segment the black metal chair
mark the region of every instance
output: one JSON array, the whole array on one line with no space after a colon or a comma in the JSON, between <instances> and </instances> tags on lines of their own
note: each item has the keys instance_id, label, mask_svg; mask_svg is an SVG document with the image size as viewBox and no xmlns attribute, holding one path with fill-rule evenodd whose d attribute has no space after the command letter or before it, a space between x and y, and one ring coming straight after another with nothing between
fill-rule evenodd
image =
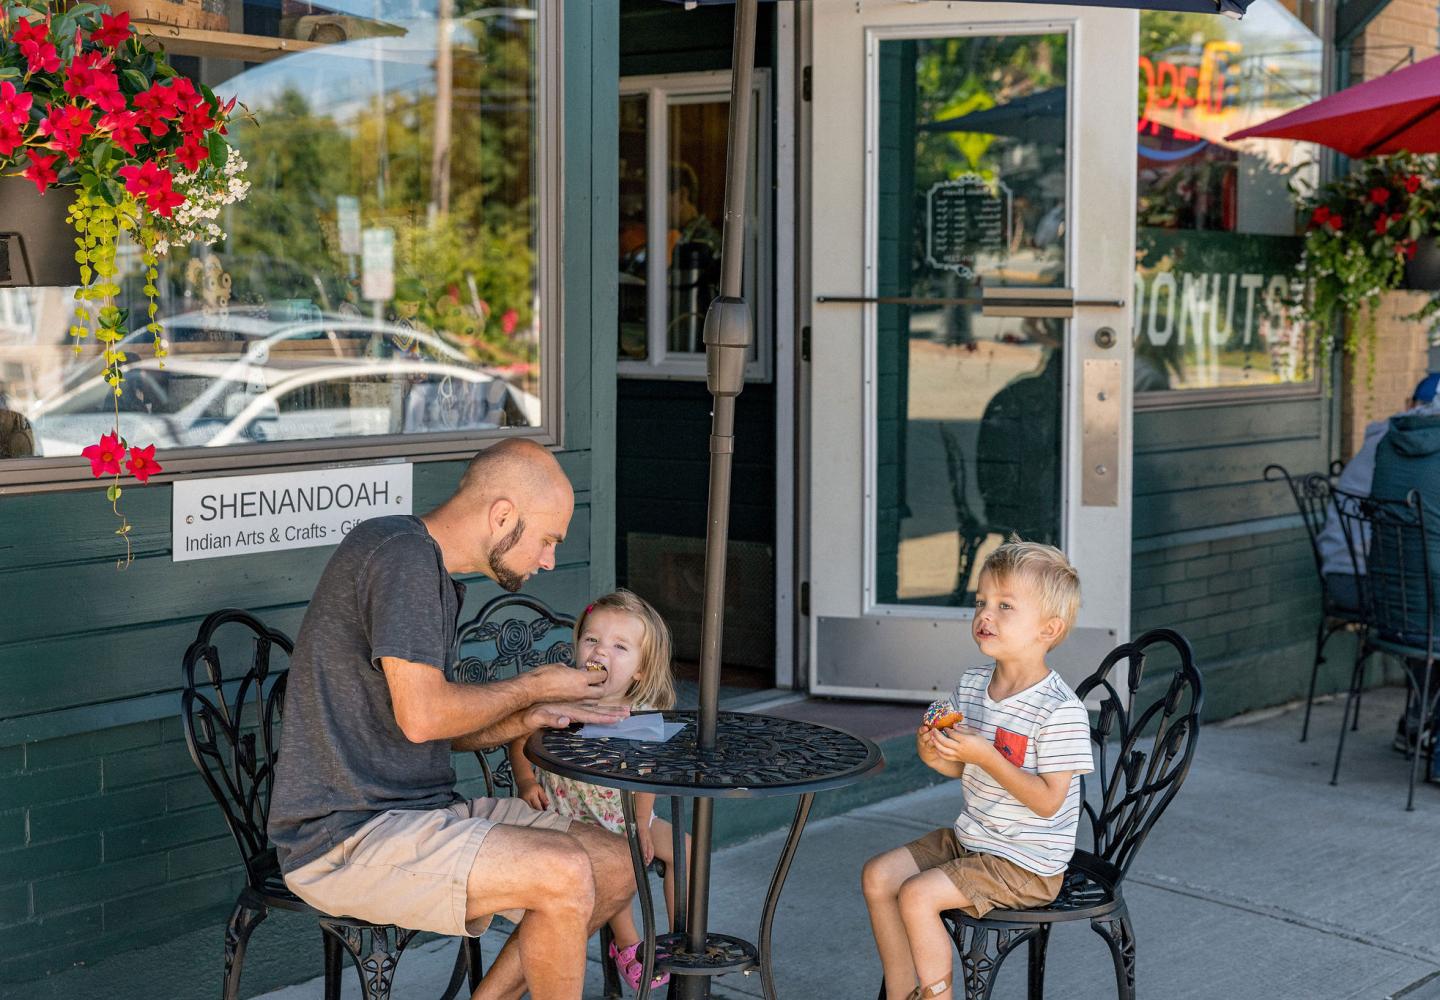
<instances>
[{"instance_id":1,"label":"black metal chair","mask_svg":"<svg viewBox=\"0 0 1440 1000\"><path fill-rule=\"evenodd\" d=\"M540 600L521 594L504 594L489 600L457 633L455 652L455 680L470 683L484 683L506 679L543 664L568 664L574 661L574 650L571 635L575 620L554 610ZM505 746L476 752L489 797L514 793L515 782ZM607 925L599 931L606 1000L617 1000L623 995L617 971L607 957L613 937ZM650 867L663 878L665 865L657 859ZM481 655L465 654L465 648L479 645Z\"/></svg>"},{"instance_id":2,"label":"black metal chair","mask_svg":"<svg viewBox=\"0 0 1440 1000\"><path fill-rule=\"evenodd\" d=\"M323 933L326 1000L340 1000L342 951L348 953L360 977L362 994L369 1000L386 1000L401 953L417 932L389 925L379 925L320 913L293 894L283 883L275 850L266 833L278 750L276 726L282 716L287 673L272 668L271 653L278 647L287 657L294 651L290 638L241 609L224 609L208 615L185 654L181 712L189 754L222 811L244 861L247 884L239 894L225 934L223 999L238 1000L245 951L251 934L273 908L315 915ZM224 675L216 632L230 625L243 642L247 635L253 647L250 666L240 677ZM453 999L466 970L472 973L472 988L477 984L481 958L478 939L463 939L453 976L442 1000Z\"/></svg>"},{"instance_id":3,"label":"black metal chair","mask_svg":"<svg viewBox=\"0 0 1440 1000\"><path fill-rule=\"evenodd\" d=\"M1326 660L1323 652L1329 640L1340 631L1360 632L1364 626L1361 611L1337 599L1325 574L1319 541L1331 504L1333 480L1341 470L1341 462L1333 462L1328 474L1316 472L1294 477L1281 465L1273 464L1265 468L1264 477L1268 482L1283 478L1290 490L1307 532L1321 593L1321 615L1317 626L1316 641L1300 741L1306 742L1319 669ZM1363 644L1363 637L1357 636L1357 651ZM1358 699L1354 724L1358 728Z\"/></svg>"},{"instance_id":4,"label":"black metal chair","mask_svg":"<svg viewBox=\"0 0 1440 1000\"><path fill-rule=\"evenodd\" d=\"M1440 690L1431 691L1436 655L1436 588L1428 542L1437 525L1429 524L1419 492L1412 490L1404 501L1359 496L1336 490L1335 499L1346 538L1358 566L1362 552L1366 571L1359 579L1362 609L1367 619L1361 651L1352 674L1331 781L1337 783L1348 718L1363 689L1365 666L1371 653L1385 651L1406 661L1407 697L1405 716L1406 742L1411 765L1406 809L1413 810L1415 782L1422 756L1435 754L1434 745L1424 747L1425 730L1435 716Z\"/></svg>"},{"instance_id":5,"label":"black metal chair","mask_svg":"<svg viewBox=\"0 0 1440 1000\"><path fill-rule=\"evenodd\" d=\"M990 1000L994 981L1005 958L1022 943L1029 943L1028 1000L1043 999L1047 944L1054 924L1086 920L1110 948L1120 1000L1135 1000L1135 938L1122 891L1123 880L1138 850L1186 777L1195 752L1203 694L1202 680L1188 641L1171 629L1155 629L1113 649L1075 692L1083 700L1099 688L1103 695L1098 716L1091 726L1100 791L1097 803L1085 797L1082 777L1082 808L1092 839L1091 851L1075 850L1056 901L1030 910L992 910L982 919L954 909L940 914L961 956L965 1000ZM1147 657L1157 648L1172 650L1179 661L1162 696L1135 715L1133 701L1143 679ZM1109 679L1112 669L1123 660L1127 665L1124 694ZM1112 764L1109 751L1119 747ZM886 998L882 981L879 998Z\"/></svg>"}]
</instances>

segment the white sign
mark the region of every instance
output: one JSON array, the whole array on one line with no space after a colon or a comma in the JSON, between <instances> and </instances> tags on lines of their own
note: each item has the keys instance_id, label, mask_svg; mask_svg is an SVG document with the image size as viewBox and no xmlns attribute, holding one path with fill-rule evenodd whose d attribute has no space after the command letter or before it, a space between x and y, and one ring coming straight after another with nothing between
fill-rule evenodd
<instances>
[{"instance_id":1,"label":"white sign","mask_svg":"<svg viewBox=\"0 0 1440 1000\"><path fill-rule=\"evenodd\" d=\"M978 174L966 171L954 179L935 183L927 193L927 263L934 268L953 271L966 280L975 278L975 259L982 252L1003 258L1010 242L1011 190L1001 181L990 182Z\"/></svg>"},{"instance_id":2,"label":"white sign","mask_svg":"<svg viewBox=\"0 0 1440 1000\"><path fill-rule=\"evenodd\" d=\"M384 301L395 297L395 229L366 229L363 235L363 249L360 254L360 297L375 302Z\"/></svg>"},{"instance_id":3,"label":"white sign","mask_svg":"<svg viewBox=\"0 0 1440 1000\"><path fill-rule=\"evenodd\" d=\"M359 198L352 196L341 195L336 197L338 232L340 252L344 254L358 254L362 251L360 220L360 207Z\"/></svg>"},{"instance_id":4,"label":"white sign","mask_svg":"<svg viewBox=\"0 0 1440 1000\"><path fill-rule=\"evenodd\" d=\"M197 480L179 480L173 486L172 529L172 560L183 561L298 548L338 544L352 527L373 516L412 513L412 465L407 463Z\"/></svg>"}]
</instances>

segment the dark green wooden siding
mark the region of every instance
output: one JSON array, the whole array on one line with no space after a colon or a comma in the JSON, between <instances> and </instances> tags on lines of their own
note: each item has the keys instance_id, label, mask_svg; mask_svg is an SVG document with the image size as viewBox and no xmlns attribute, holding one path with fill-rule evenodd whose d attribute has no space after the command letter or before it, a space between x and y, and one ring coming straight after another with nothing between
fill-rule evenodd
<instances>
[{"instance_id":1,"label":"dark green wooden siding","mask_svg":"<svg viewBox=\"0 0 1440 1000\"><path fill-rule=\"evenodd\" d=\"M1276 399L1259 395L1212 406L1136 411L1134 425L1134 493L1132 581L1132 632L1163 626L1177 628L1191 640L1207 679L1207 716L1216 718L1305 696L1319 606L1318 584L1308 540L1285 485L1263 481L1263 468L1274 462L1300 473L1324 469L1331 458L1331 426L1336 400L1319 397ZM1338 665L1350 659L1338 650L1321 680L1328 691L1345 682Z\"/></svg>"},{"instance_id":2,"label":"dark green wooden siding","mask_svg":"<svg viewBox=\"0 0 1440 1000\"><path fill-rule=\"evenodd\" d=\"M220 606L242 606L293 634L331 547L173 564L169 552L171 488L158 485L126 492L137 558L123 573L115 569L116 543L99 490L0 497L0 995L31 996L26 981L121 950L152 944L226 917L242 882L235 849L185 750L177 715L181 656L203 615ZM577 510L556 571L537 577L529 591L560 607L574 609L614 580L615 286L618 17L616 5L565 0L563 240L565 413L561 459L577 490ZM449 494L463 465L452 462L416 465L414 510L425 511ZM187 979L219 983L221 930L216 926L214 948L182 971ZM133 982L115 982L112 996L175 995L136 967ZM307 932L299 975L319 971L320 950ZM467 615L497 590L485 580L470 590ZM474 768L462 762L462 776L473 788Z\"/></svg>"}]
</instances>

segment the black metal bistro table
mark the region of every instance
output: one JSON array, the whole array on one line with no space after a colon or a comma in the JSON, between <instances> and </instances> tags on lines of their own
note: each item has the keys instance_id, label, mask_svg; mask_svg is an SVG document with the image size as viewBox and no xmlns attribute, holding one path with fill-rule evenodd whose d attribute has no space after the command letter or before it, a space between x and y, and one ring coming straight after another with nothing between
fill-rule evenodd
<instances>
[{"instance_id":1,"label":"black metal bistro table","mask_svg":"<svg viewBox=\"0 0 1440 1000\"><path fill-rule=\"evenodd\" d=\"M666 721L688 724L666 743L649 743L616 738L583 738L574 730L539 730L526 744L526 756L537 766L551 773L620 790L644 924L645 960L638 1000L648 999L651 979L659 970L672 975L672 994L682 998L709 996L709 978L735 972L760 971L764 997L775 998L770 941L776 907L816 792L849 785L885 766L883 757L875 743L826 726L756 714L718 712L715 747L707 751L699 748L697 711L663 712ZM687 884L684 799L753 798L798 795L799 802L764 901L757 943L708 931L709 852L695 851L694 887ZM675 908L672 934L656 935L653 903L638 840L634 794L650 793L671 798L674 836Z\"/></svg>"}]
</instances>

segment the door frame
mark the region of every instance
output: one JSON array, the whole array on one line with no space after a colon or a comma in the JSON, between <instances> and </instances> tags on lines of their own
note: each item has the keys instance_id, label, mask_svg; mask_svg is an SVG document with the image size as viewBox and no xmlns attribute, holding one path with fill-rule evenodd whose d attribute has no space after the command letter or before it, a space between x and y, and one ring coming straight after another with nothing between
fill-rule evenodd
<instances>
[{"instance_id":1,"label":"door frame","mask_svg":"<svg viewBox=\"0 0 1440 1000\"><path fill-rule=\"evenodd\" d=\"M846 278L822 261L809 257L814 295L876 295L879 98L878 51L882 40L1009 33L1069 35L1067 170L1067 285L1081 301L1106 300L1119 306L1077 306L1066 324L1062 472L1061 543L1090 585L1075 638L1055 656L1092 667L1109 647L1129 636L1131 488L1130 298L1134 239L1134 95L1115 91L1115 60L1139 51L1136 12L1022 4L976 4L946 11L899 3L876 9L811 11L811 50L816 100L832 82L844 91L829 107L810 106L812 126L802 183L812 204L827 184L815 180L816 160L826 155L824 133L839 104L862 108L860 163L825 163L831 189L863 191L861 219L849 229L862 240L861 253L846 258L846 266L861 265ZM877 306L817 305L808 290L802 301L814 329L815 349L842 357L817 377L813 363L805 369L811 381L839 374L858 383L830 393L832 410L851 408L851 415L817 413L817 404L807 403L799 416L807 430L801 468L809 477L803 534L813 557L802 563L812 613L804 620L810 691L816 694L902 700L929 698L939 686L870 687L827 681L821 646L821 622L843 620L851 624L849 643L890 650L898 637L928 622L947 644L960 642L979 659L968 634L973 609L932 606L882 605L875 601L876 537L876 394ZM1120 412L1110 414L1119 436L1115 506L1101 509L1081 504L1083 427L1079 394L1091 369L1087 361L1119 362ZM1132 192L1122 211L1111 197L1109 217L1080 197L1095 184L1113 184L1113 177L1093 170L1107 158L1124 164ZM814 449L835 449L838 423L855 432L850 441L861 444L858 466L828 476L838 489L827 491ZM842 76L857 64L853 51L831 63L841 71L829 73L812 56L837 49L837 38L827 37L827 19L847 46L863 39L861 94ZM853 525L860 550L837 557L814 533ZM1106 350L1093 337L1101 326L1115 330L1117 345ZM1125 110L1114 115L1084 103L1090 93L1105 93L1105 109ZM813 218L807 216L806 239L821 246ZM827 338L825 326L858 336L858 345L833 331ZM1098 253L1092 253L1088 237L1100 233ZM1128 263L1123 269L1115 266L1116 253ZM1132 89L1137 79L1133 71L1125 76ZM1078 667L1061 670L1073 680Z\"/></svg>"}]
</instances>

